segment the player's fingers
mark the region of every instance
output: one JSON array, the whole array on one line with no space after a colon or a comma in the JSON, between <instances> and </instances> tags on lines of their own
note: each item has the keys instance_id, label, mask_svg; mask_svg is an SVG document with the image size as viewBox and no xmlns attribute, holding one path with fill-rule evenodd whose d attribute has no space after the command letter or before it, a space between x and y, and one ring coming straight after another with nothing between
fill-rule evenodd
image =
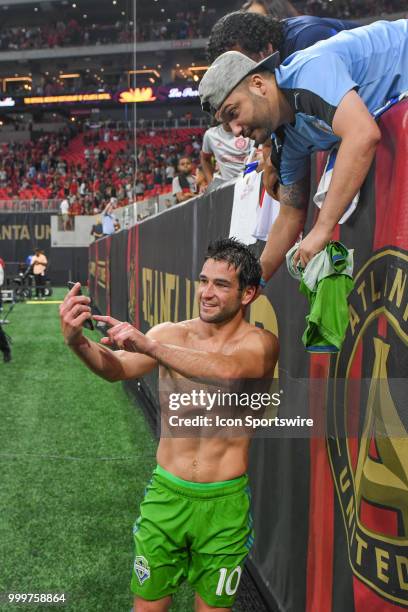
<instances>
[{"instance_id":1,"label":"player's fingers","mask_svg":"<svg viewBox=\"0 0 408 612\"><path fill-rule=\"evenodd\" d=\"M112 345L116 346L118 348L123 350L124 348L123 339L120 335L114 334L110 334L108 331L108 337Z\"/></svg>"},{"instance_id":2,"label":"player's fingers","mask_svg":"<svg viewBox=\"0 0 408 612\"><path fill-rule=\"evenodd\" d=\"M100 343L105 345L112 346L115 344L109 337L102 337L100 341Z\"/></svg>"},{"instance_id":3,"label":"player's fingers","mask_svg":"<svg viewBox=\"0 0 408 612\"><path fill-rule=\"evenodd\" d=\"M84 320L85 320L91 317L90 313L86 312L81 312L75 317L70 318L66 317L67 318L62 319L62 327L65 328L69 328L76 329L80 328Z\"/></svg>"},{"instance_id":4,"label":"player's fingers","mask_svg":"<svg viewBox=\"0 0 408 612\"><path fill-rule=\"evenodd\" d=\"M123 341L128 340L130 341L134 340L134 336L133 332L134 330L129 329L125 329L120 332L113 335L112 337L118 345L119 342L125 342Z\"/></svg>"},{"instance_id":5,"label":"player's fingers","mask_svg":"<svg viewBox=\"0 0 408 612\"><path fill-rule=\"evenodd\" d=\"M128 324L126 323L120 323L120 324L113 327L109 329L106 333L108 336L116 341L117 336L126 328Z\"/></svg>"},{"instance_id":6,"label":"player's fingers","mask_svg":"<svg viewBox=\"0 0 408 612\"><path fill-rule=\"evenodd\" d=\"M93 319L104 323L108 325L114 326L122 323L122 322L110 316L102 315L93 315Z\"/></svg>"},{"instance_id":7,"label":"player's fingers","mask_svg":"<svg viewBox=\"0 0 408 612\"><path fill-rule=\"evenodd\" d=\"M59 310L61 318L65 320L71 317L72 310L75 305L76 304L72 304L70 307L68 303L62 303L60 306Z\"/></svg>"},{"instance_id":8,"label":"player's fingers","mask_svg":"<svg viewBox=\"0 0 408 612\"><path fill-rule=\"evenodd\" d=\"M86 311L82 313L77 316L76 321L80 323L81 327L86 319L91 319L91 315L90 311Z\"/></svg>"},{"instance_id":9,"label":"player's fingers","mask_svg":"<svg viewBox=\"0 0 408 612\"><path fill-rule=\"evenodd\" d=\"M65 319L65 323L69 325L71 327L69 328L78 329L82 327L85 320L92 318L91 317L89 312L84 312L79 314L76 318L70 321Z\"/></svg>"},{"instance_id":10,"label":"player's fingers","mask_svg":"<svg viewBox=\"0 0 408 612\"><path fill-rule=\"evenodd\" d=\"M72 305L80 303L85 304L90 304L92 299L87 296L83 295L77 295L79 296L74 296L70 297L67 301L68 304Z\"/></svg>"},{"instance_id":11,"label":"player's fingers","mask_svg":"<svg viewBox=\"0 0 408 612\"><path fill-rule=\"evenodd\" d=\"M69 297L67 296L63 302L63 305L66 311L70 311L76 304L90 304L91 301L89 297L82 295L76 295Z\"/></svg>"},{"instance_id":12,"label":"player's fingers","mask_svg":"<svg viewBox=\"0 0 408 612\"><path fill-rule=\"evenodd\" d=\"M87 313L91 313L91 311L90 307L82 304L77 304L71 309L69 314L69 318L74 319L78 317L78 315L79 315L85 312Z\"/></svg>"},{"instance_id":13,"label":"player's fingers","mask_svg":"<svg viewBox=\"0 0 408 612\"><path fill-rule=\"evenodd\" d=\"M76 282L74 286L70 289L66 295L66 296L70 297L73 296L78 295L78 293L81 289L81 284L80 282Z\"/></svg>"},{"instance_id":14,"label":"player's fingers","mask_svg":"<svg viewBox=\"0 0 408 612\"><path fill-rule=\"evenodd\" d=\"M71 317L71 313L73 309L74 308L75 308L79 305L86 306L88 307L89 302L79 301L70 301L73 300L77 300L76 296L75 298L70 298L67 302L63 302L63 303L60 308L60 316L64 319Z\"/></svg>"},{"instance_id":15,"label":"player's fingers","mask_svg":"<svg viewBox=\"0 0 408 612\"><path fill-rule=\"evenodd\" d=\"M116 326L109 331L116 337L129 337L127 336L132 335L137 331L131 325L127 323L123 323L122 325L118 326Z\"/></svg>"}]
</instances>

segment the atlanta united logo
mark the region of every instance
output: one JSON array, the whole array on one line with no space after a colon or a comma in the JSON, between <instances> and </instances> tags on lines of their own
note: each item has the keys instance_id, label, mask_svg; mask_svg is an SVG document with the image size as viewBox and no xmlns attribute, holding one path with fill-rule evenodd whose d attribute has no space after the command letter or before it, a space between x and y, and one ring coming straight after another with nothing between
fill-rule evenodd
<instances>
[{"instance_id":1,"label":"atlanta united logo","mask_svg":"<svg viewBox=\"0 0 408 612\"><path fill-rule=\"evenodd\" d=\"M150 569L147 561L144 556L136 556L134 563L134 570L137 577L141 585L148 579L150 578Z\"/></svg>"},{"instance_id":2,"label":"atlanta united logo","mask_svg":"<svg viewBox=\"0 0 408 612\"><path fill-rule=\"evenodd\" d=\"M389 247L377 253L364 265L355 278L355 289L350 296L350 323L343 348L333 367L331 397L328 412L328 451L336 488L342 511L347 539L350 565L355 576L389 602L408 607L408 420L406 408L407 399L408 329L408 252Z\"/></svg>"},{"instance_id":3,"label":"atlanta united logo","mask_svg":"<svg viewBox=\"0 0 408 612\"><path fill-rule=\"evenodd\" d=\"M235 139L235 147L240 150L242 150L246 148L248 143L247 139L241 136Z\"/></svg>"}]
</instances>

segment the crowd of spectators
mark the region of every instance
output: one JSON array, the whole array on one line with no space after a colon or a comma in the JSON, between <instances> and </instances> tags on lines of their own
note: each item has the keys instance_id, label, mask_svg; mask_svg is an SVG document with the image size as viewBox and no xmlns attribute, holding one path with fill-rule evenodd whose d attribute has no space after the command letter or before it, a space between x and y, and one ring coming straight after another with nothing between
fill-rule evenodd
<instances>
[{"instance_id":1,"label":"crowd of spectators","mask_svg":"<svg viewBox=\"0 0 408 612\"><path fill-rule=\"evenodd\" d=\"M204 10L191 10L180 12L164 21L152 19L145 22L139 20L136 25L136 42L179 39L204 38L208 36L213 25L221 15L217 13L215 9L207 8ZM300 14L306 14L323 17L348 18L362 18L407 11L407 4L405 0L305 0L292 3L294 8ZM270 5L272 15L274 2L270 0L266 5ZM240 9L242 3L238 2L236 9ZM288 17L293 15L288 13Z\"/></svg>"},{"instance_id":2,"label":"crowd of spectators","mask_svg":"<svg viewBox=\"0 0 408 612\"><path fill-rule=\"evenodd\" d=\"M192 9L187 11L177 12L176 15L163 21L152 19L146 22L138 20L136 23L136 42L167 40L177 39L179 40L186 39L207 37L213 25L221 15L217 13L215 9L207 8L205 11Z\"/></svg>"},{"instance_id":3,"label":"crowd of spectators","mask_svg":"<svg viewBox=\"0 0 408 612\"><path fill-rule=\"evenodd\" d=\"M204 129L198 128L177 130L177 135L174 130L146 131L139 131L137 137L137 169L135 190L137 201L163 191L165 187L170 191L173 179L176 175L180 159L187 157L191 159L194 174L198 166Z\"/></svg>"},{"instance_id":4,"label":"crowd of spectators","mask_svg":"<svg viewBox=\"0 0 408 612\"><path fill-rule=\"evenodd\" d=\"M123 147L113 153L107 149L97 146L85 149L85 164L67 164L67 173L63 176L59 186L57 197L65 195L70 203L70 215L89 214L96 214L102 211L108 203L113 203L115 208L125 206L134 201L135 197L134 182L135 168L134 157L132 153L130 143L123 143Z\"/></svg>"},{"instance_id":5,"label":"crowd of spectators","mask_svg":"<svg viewBox=\"0 0 408 612\"><path fill-rule=\"evenodd\" d=\"M68 153L72 135L69 131L59 134L45 134L29 142L3 144L1 151L0 180L0 199L25 199L31 196L40 199L67 199L69 204L69 215L94 214L104 209L109 202L114 202L116 206L123 206L134 200L135 194L134 190L135 158L133 145L129 132L113 130L105 128L101 130L86 130L76 138L80 140L78 151L75 155Z\"/></svg>"},{"instance_id":6,"label":"crowd of spectators","mask_svg":"<svg viewBox=\"0 0 408 612\"><path fill-rule=\"evenodd\" d=\"M4 28L0 31L0 50L20 50L74 46L132 42L135 32L136 42L199 38L207 38L214 24L221 15L213 8L208 7L204 10L199 7L185 11L180 11L165 20L151 18L147 21L137 20L135 30L132 21L118 21L113 24L81 24L73 18L38 26L19 26ZM293 3L300 14L346 18L352 17L359 18L406 11L407 7L405 0L305 0ZM273 0L269 3L273 6ZM236 8L240 8L239 2Z\"/></svg>"},{"instance_id":7,"label":"crowd of spectators","mask_svg":"<svg viewBox=\"0 0 408 612\"><path fill-rule=\"evenodd\" d=\"M326 0L305 0L303 13L323 17L346 18L363 18L373 16L380 16L393 13L408 11L408 7L405 0L338 0L334 1Z\"/></svg>"},{"instance_id":8,"label":"crowd of spectators","mask_svg":"<svg viewBox=\"0 0 408 612\"><path fill-rule=\"evenodd\" d=\"M171 192L173 180L177 175L180 159L188 157L192 163L192 171L195 177L198 168L204 128L199 128L137 131L137 154L134 147L133 136L129 130L103 127L98 129L86 128L78 134L67 129L60 133L42 134L25 143L4 143L0 148L0 200L23 199L56 200L58 204L64 201L67 215L98 214L111 202L116 207L124 206L132 202L148 198L159 193Z\"/></svg>"},{"instance_id":9,"label":"crowd of spectators","mask_svg":"<svg viewBox=\"0 0 408 612\"><path fill-rule=\"evenodd\" d=\"M74 18L66 22L62 21L39 26L15 27L4 28L0 32L0 50L23 50L43 48L50 48L66 46L99 45L111 43L125 43L133 41L133 28L129 22L119 21L114 24L108 25L92 24L88 26L80 25Z\"/></svg>"},{"instance_id":10,"label":"crowd of spectators","mask_svg":"<svg viewBox=\"0 0 408 612\"><path fill-rule=\"evenodd\" d=\"M48 186L49 194L51 198L53 178L61 175L62 165L61 152L68 144L70 136L69 131L58 134L47 134L30 141L21 143L15 142L5 143L1 145L0 189L6 190L8 197L17 197L22 190L35 185L41 188Z\"/></svg>"}]
</instances>

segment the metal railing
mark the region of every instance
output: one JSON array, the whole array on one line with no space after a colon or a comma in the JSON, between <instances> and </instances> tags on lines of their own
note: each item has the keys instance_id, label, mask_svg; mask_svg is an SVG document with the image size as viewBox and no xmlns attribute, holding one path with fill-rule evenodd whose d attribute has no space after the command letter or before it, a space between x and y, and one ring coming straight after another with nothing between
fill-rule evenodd
<instances>
[{"instance_id":1,"label":"metal railing","mask_svg":"<svg viewBox=\"0 0 408 612\"><path fill-rule=\"evenodd\" d=\"M61 200L54 199L46 200L34 199L30 200L14 199L9 199L7 200L0 200L0 211L3 213L34 212L54 213L54 214L59 212L59 205Z\"/></svg>"},{"instance_id":2,"label":"metal railing","mask_svg":"<svg viewBox=\"0 0 408 612\"><path fill-rule=\"evenodd\" d=\"M209 118L202 116L204 117L194 117L190 119L179 118L163 119L145 119L141 118L136 121L137 131L140 131L148 129L178 129L198 127L201 128L208 128L210 122Z\"/></svg>"}]
</instances>

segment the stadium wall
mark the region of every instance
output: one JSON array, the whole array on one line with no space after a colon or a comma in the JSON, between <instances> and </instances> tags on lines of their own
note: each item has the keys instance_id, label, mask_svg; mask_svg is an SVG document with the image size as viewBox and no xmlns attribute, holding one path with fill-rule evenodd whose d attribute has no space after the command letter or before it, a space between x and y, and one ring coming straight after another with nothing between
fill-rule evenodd
<instances>
[{"instance_id":1,"label":"stadium wall","mask_svg":"<svg viewBox=\"0 0 408 612\"><path fill-rule=\"evenodd\" d=\"M250 556L254 575L267 598L269 609L287 612L391 612L408 608L408 419L395 385L406 377L408 362L408 201L407 134L408 102L401 103L384 115L380 122L382 137L375 160L363 188L357 212L337 232L342 242L355 249L355 287L349 298L350 322L342 351L337 355L307 355L300 340L305 326L306 305L296 283L282 266L262 296L250 307L249 320L276 333L280 338L279 383L282 389L298 380L309 380L309 387L304 396L310 415L327 423L330 433L327 437L272 439L257 437L251 446L250 467L256 540ZM127 230L90 246L90 290L100 311L131 322L144 332L161 321L177 321L196 316L195 284L209 240L228 235L233 196L233 185L172 208ZM152 376L143 379L142 391L148 400L150 421L157 424L157 380ZM378 434L387 427L383 409L386 403L395 427L393 437ZM312 223L316 212L309 208L308 228ZM140 383L135 381L133 388L140 391Z\"/></svg>"},{"instance_id":2,"label":"stadium wall","mask_svg":"<svg viewBox=\"0 0 408 612\"><path fill-rule=\"evenodd\" d=\"M36 247L44 250L49 262L47 274L52 283L56 285L63 285L69 280L79 280L84 283L87 279L88 273L88 247L76 248L56 248L51 245L51 215L47 213L0 213L0 256L6 261L6 277L16 275L18 264L25 261L28 255L33 254Z\"/></svg>"}]
</instances>

